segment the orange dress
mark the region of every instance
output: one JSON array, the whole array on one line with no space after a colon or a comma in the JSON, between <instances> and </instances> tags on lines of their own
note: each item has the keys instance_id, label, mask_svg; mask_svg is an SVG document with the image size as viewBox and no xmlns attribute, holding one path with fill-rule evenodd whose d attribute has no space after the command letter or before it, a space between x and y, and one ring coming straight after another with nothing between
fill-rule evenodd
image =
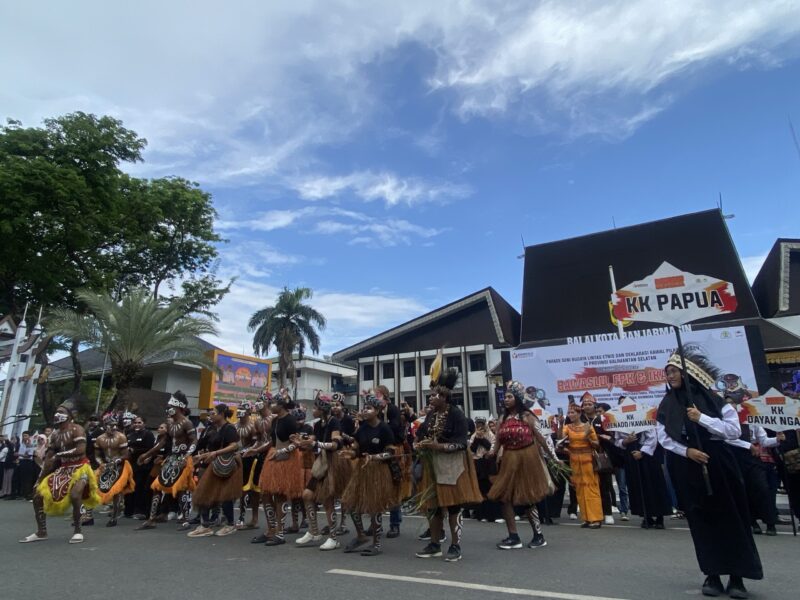
<instances>
[{"instance_id":1,"label":"orange dress","mask_svg":"<svg viewBox=\"0 0 800 600\"><path fill-rule=\"evenodd\" d=\"M603 521L603 515L598 476L593 469L591 440L597 442L597 437L593 427L580 427L576 429L571 425L567 425L564 430L569 439L570 466L572 470L571 480L576 490L582 519L587 522Z\"/></svg>"}]
</instances>

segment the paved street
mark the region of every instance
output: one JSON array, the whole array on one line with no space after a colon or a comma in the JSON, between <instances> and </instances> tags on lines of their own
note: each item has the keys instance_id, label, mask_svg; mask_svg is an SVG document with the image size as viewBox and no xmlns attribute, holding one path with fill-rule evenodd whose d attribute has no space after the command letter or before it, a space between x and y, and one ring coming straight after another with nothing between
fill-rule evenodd
<instances>
[{"instance_id":1,"label":"paved street","mask_svg":"<svg viewBox=\"0 0 800 600\"><path fill-rule=\"evenodd\" d=\"M294 535L284 547L272 548L250 545L250 531L223 538L188 539L170 524L148 532L134 532L137 522L123 519L116 529L106 529L104 515L97 519L97 525L85 529L86 543L68 546L70 530L65 519L50 519L50 540L21 546L16 540L34 530L31 505L25 502L0 502L0 586L4 598L33 597L44 600L64 597L64 586L71 590L69 596L89 600L110 597L171 600L265 597L337 600L354 597L409 600L436 597L475 600L482 598L560 598L564 600L617 599L664 599L698 596L700 581L688 532L680 521L669 521L667 531L643 531L636 522L586 532L569 521L544 529L549 546L535 550L499 551L493 546L505 533L502 525L466 521L462 562L450 564L437 559L418 559L412 554L423 545L414 538L423 521L417 517L406 517L400 538L386 541L383 556L371 558L293 546ZM796 595L800 539L792 537L789 526L783 525L777 538L757 538L767 578L749 585L753 598L787 598ZM526 525L520 528L524 540L530 536Z\"/></svg>"}]
</instances>

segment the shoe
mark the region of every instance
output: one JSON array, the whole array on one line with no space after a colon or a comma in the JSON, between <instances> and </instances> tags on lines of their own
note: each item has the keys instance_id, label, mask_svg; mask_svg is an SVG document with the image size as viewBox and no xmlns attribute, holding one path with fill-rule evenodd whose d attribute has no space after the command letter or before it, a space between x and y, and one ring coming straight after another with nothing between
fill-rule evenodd
<instances>
[{"instance_id":1,"label":"shoe","mask_svg":"<svg viewBox=\"0 0 800 600\"><path fill-rule=\"evenodd\" d=\"M196 538L214 536L214 531L210 527L206 527L202 525L199 525L193 530L187 534L187 537Z\"/></svg>"},{"instance_id":2,"label":"shoe","mask_svg":"<svg viewBox=\"0 0 800 600\"><path fill-rule=\"evenodd\" d=\"M115 527L117 524L117 520L115 519L111 519L106 523L106 527Z\"/></svg>"},{"instance_id":3,"label":"shoe","mask_svg":"<svg viewBox=\"0 0 800 600\"><path fill-rule=\"evenodd\" d=\"M187 521L186 520L182 520L177 523L176 529L179 531L183 531L187 530L191 528L191 524ZM213 521L209 524L212 526L219 524Z\"/></svg>"},{"instance_id":4,"label":"shoe","mask_svg":"<svg viewBox=\"0 0 800 600\"><path fill-rule=\"evenodd\" d=\"M627 512L622 512L620 515L620 520L626 522L630 520L630 519Z\"/></svg>"},{"instance_id":5,"label":"shoe","mask_svg":"<svg viewBox=\"0 0 800 600\"><path fill-rule=\"evenodd\" d=\"M365 549L360 552L360 556L376 556L382 554L381 548L376 546L372 546Z\"/></svg>"},{"instance_id":6,"label":"shoe","mask_svg":"<svg viewBox=\"0 0 800 600\"><path fill-rule=\"evenodd\" d=\"M620 513L619 509L616 506L612 506L612 510L611 508L612 514L618 514Z\"/></svg>"},{"instance_id":7,"label":"shoe","mask_svg":"<svg viewBox=\"0 0 800 600\"><path fill-rule=\"evenodd\" d=\"M156 527L155 523L149 520L145 520L142 524L135 528L135 530L140 531L152 529L155 529Z\"/></svg>"},{"instance_id":8,"label":"shoe","mask_svg":"<svg viewBox=\"0 0 800 600\"><path fill-rule=\"evenodd\" d=\"M588 524L587 528L592 529L597 529L601 528L601 523L599 522L596 522Z\"/></svg>"},{"instance_id":9,"label":"shoe","mask_svg":"<svg viewBox=\"0 0 800 600\"><path fill-rule=\"evenodd\" d=\"M615 524L614 518L610 515L608 515L604 517L604 524L609 525L611 525Z\"/></svg>"},{"instance_id":10,"label":"shoe","mask_svg":"<svg viewBox=\"0 0 800 600\"><path fill-rule=\"evenodd\" d=\"M767 525L766 530L766 535L769 536L777 536L777 533L775 525Z\"/></svg>"},{"instance_id":11,"label":"shoe","mask_svg":"<svg viewBox=\"0 0 800 600\"><path fill-rule=\"evenodd\" d=\"M251 543L256 544L263 544L267 542L268 536L265 534L261 534L257 536L256 536L251 539Z\"/></svg>"},{"instance_id":12,"label":"shoe","mask_svg":"<svg viewBox=\"0 0 800 600\"><path fill-rule=\"evenodd\" d=\"M719 575L713 575L706 578L702 586L701 591L703 595L715 597L720 596L724 591Z\"/></svg>"},{"instance_id":13,"label":"shoe","mask_svg":"<svg viewBox=\"0 0 800 600\"><path fill-rule=\"evenodd\" d=\"M201 524L201 520L199 515L189 520L188 523L191 525L199 525Z\"/></svg>"},{"instance_id":14,"label":"shoe","mask_svg":"<svg viewBox=\"0 0 800 600\"><path fill-rule=\"evenodd\" d=\"M230 535L236 532L237 530L235 526L229 525L225 525L215 532L214 535L218 537L222 537Z\"/></svg>"},{"instance_id":15,"label":"shoe","mask_svg":"<svg viewBox=\"0 0 800 600\"><path fill-rule=\"evenodd\" d=\"M757 523L752 525L752 533L755 535L761 535L763 532L760 526Z\"/></svg>"},{"instance_id":16,"label":"shoe","mask_svg":"<svg viewBox=\"0 0 800 600\"><path fill-rule=\"evenodd\" d=\"M330 534L330 527L327 525L320 530L320 534L324 536L329 536Z\"/></svg>"},{"instance_id":17,"label":"shoe","mask_svg":"<svg viewBox=\"0 0 800 600\"><path fill-rule=\"evenodd\" d=\"M167 521L175 520L177 517L177 513L172 511L167 513Z\"/></svg>"},{"instance_id":18,"label":"shoe","mask_svg":"<svg viewBox=\"0 0 800 600\"><path fill-rule=\"evenodd\" d=\"M519 549L523 547L523 545L518 535L510 535L497 544L497 548L505 550L514 549Z\"/></svg>"},{"instance_id":19,"label":"shoe","mask_svg":"<svg viewBox=\"0 0 800 600\"><path fill-rule=\"evenodd\" d=\"M352 553L357 552L359 547L363 546L365 544L370 540L366 539L368 538L360 539L356 537L346 544L344 551L346 553Z\"/></svg>"},{"instance_id":20,"label":"shoe","mask_svg":"<svg viewBox=\"0 0 800 600\"><path fill-rule=\"evenodd\" d=\"M36 533L32 533L34 534L29 535L24 538L19 540L19 543L29 543L41 541L45 541L48 539L46 535L44 536L40 536Z\"/></svg>"},{"instance_id":21,"label":"shoe","mask_svg":"<svg viewBox=\"0 0 800 600\"><path fill-rule=\"evenodd\" d=\"M308 530L304 535L299 538L295 540L296 545L301 546L307 546L311 544L317 544L321 543L323 539L323 535L314 535Z\"/></svg>"},{"instance_id":22,"label":"shoe","mask_svg":"<svg viewBox=\"0 0 800 600\"><path fill-rule=\"evenodd\" d=\"M741 577L735 576L730 576L728 585L726 589L726 592L730 598L739 599L746 599L750 597L744 585Z\"/></svg>"},{"instance_id":23,"label":"shoe","mask_svg":"<svg viewBox=\"0 0 800 600\"><path fill-rule=\"evenodd\" d=\"M286 543L283 537L272 536L268 536L266 542L263 544L266 546L277 546L282 545Z\"/></svg>"},{"instance_id":24,"label":"shoe","mask_svg":"<svg viewBox=\"0 0 800 600\"><path fill-rule=\"evenodd\" d=\"M426 558L441 557L442 555L441 548L440 544L429 543L420 551L416 553L416 556L420 558Z\"/></svg>"},{"instance_id":25,"label":"shoe","mask_svg":"<svg viewBox=\"0 0 800 600\"><path fill-rule=\"evenodd\" d=\"M287 528L286 533L293 534L299 533L299 529L300 530L298 526L289 526L291 527Z\"/></svg>"},{"instance_id":26,"label":"shoe","mask_svg":"<svg viewBox=\"0 0 800 600\"><path fill-rule=\"evenodd\" d=\"M135 514L134 514L132 518L135 520L146 520L147 518L147 516L143 514L139 513Z\"/></svg>"},{"instance_id":27,"label":"shoe","mask_svg":"<svg viewBox=\"0 0 800 600\"><path fill-rule=\"evenodd\" d=\"M391 539L399 537L400 533L400 530L398 525L392 525L386 535L386 538Z\"/></svg>"},{"instance_id":28,"label":"shoe","mask_svg":"<svg viewBox=\"0 0 800 600\"><path fill-rule=\"evenodd\" d=\"M424 532L417 536L417 539L421 541L427 541L431 539L431 535L430 528L427 528Z\"/></svg>"},{"instance_id":29,"label":"shoe","mask_svg":"<svg viewBox=\"0 0 800 600\"><path fill-rule=\"evenodd\" d=\"M319 548L323 551L331 551L340 548L340 543L338 540L329 537Z\"/></svg>"},{"instance_id":30,"label":"shoe","mask_svg":"<svg viewBox=\"0 0 800 600\"><path fill-rule=\"evenodd\" d=\"M519 515L515 515L514 519L517 523L518 522L520 521L520 517Z\"/></svg>"},{"instance_id":31,"label":"shoe","mask_svg":"<svg viewBox=\"0 0 800 600\"><path fill-rule=\"evenodd\" d=\"M502 524L506 522L505 521L503 518L498 518L497 520L496 518L494 522L498 524Z\"/></svg>"},{"instance_id":32,"label":"shoe","mask_svg":"<svg viewBox=\"0 0 800 600\"><path fill-rule=\"evenodd\" d=\"M650 529L652 525L651 524L648 520L644 519L642 519L640 526L641 528L646 529Z\"/></svg>"},{"instance_id":33,"label":"shoe","mask_svg":"<svg viewBox=\"0 0 800 600\"><path fill-rule=\"evenodd\" d=\"M84 536L80 533L74 533L70 539L68 544L74 544L83 543L84 541Z\"/></svg>"},{"instance_id":34,"label":"shoe","mask_svg":"<svg viewBox=\"0 0 800 600\"><path fill-rule=\"evenodd\" d=\"M674 520L678 520L683 519L685 518L685 514L681 511L676 511L670 518Z\"/></svg>"},{"instance_id":35,"label":"shoe","mask_svg":"<svg viewBox=\"0 0 800 600\"><path fill-rule=\"evenodd\" d=\"M462 553L459 545L451 544L449 547L444 559L447 562L456 562L462 559Z\"/></svg>"},{"instance_id":36,"label":"shoe","mask_svg":"<svg viewBox=\"0 0 800 600\"><path fill-rule=\"evenodd\" d=\"M530 541L527 545L528 548L536 548L543 547L547 545L547 543L543 535L539 534L534 536L531 542Z\"/></svg>"},{"instance_id":37,"label":"shoe","mask_svg":"<svg viewBox=\"0 0 800 600\"><path fill-rule=\"evenodd\" d=\"M573 513L570 513L569 515L569 519L572 520L577 520L577 514Z\"/></svg>"}]
</instances>

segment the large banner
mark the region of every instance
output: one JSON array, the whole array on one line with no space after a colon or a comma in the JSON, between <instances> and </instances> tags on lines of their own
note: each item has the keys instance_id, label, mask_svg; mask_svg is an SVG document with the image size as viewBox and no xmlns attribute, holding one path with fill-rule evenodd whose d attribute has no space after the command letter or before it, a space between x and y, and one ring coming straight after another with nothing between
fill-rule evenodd
<instances>
[{"instance_id":1,"label":"large banner","mask_svg":"<svg viewBox=\"0 0 800 600\"><path fill-rule=\"evenodd\" d=\"M674 333L622 338L610 335L601 341L595 341L598 336L591 336L591 341L581 342L585 337L569 338L575 343L511 350L511 364L513 379L544 390L550 403L549 412L554 413L560 408L566 411L570 395L578 401L583 393L589 391L599 401L616 406L620 396L629 396L632 400L654 406L660 402L665 392L664 366L677 345ZM682 332L684 345L699 344L703 353L720 369L723 375L736 375L747 390L757 390L756 382L744 327L732 327ZM725 377L726 381L733 381L732 377Z\"/></svg>"},{"instance_id":2,"label":"large banner","mask_svg":"<svg viewBox=\"0 0 800 600\"><path fill-rule=\"evenodd\" d=\"M218 403L236 405L245 400L253 402L257 400L262 390L268 389L271 381L271 361L257 358L214 350L212 354L212 360L217 369L216 374L204 369L201 376L200 407L207 409Z\"/></svg>"}]
</instances>

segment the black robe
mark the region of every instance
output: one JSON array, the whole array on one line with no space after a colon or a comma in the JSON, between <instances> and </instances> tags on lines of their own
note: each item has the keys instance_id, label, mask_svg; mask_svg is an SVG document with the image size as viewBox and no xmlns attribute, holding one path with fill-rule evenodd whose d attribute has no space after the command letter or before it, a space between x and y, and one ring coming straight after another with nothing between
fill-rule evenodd
<instances>
[{"instance_id":1,"label":"black robe","mask_svg":"<svg viewBox=\"0 0 800 600\"><path fill-rule=\"evenodd\" d=\"M643 451L641 459L637 461L632 455L632 451L641 450L640 444L636 442L624 448L624 456L626 476L631 514L651 519L672 514L672 508L667 489L665 475L663 471L663 449L658 445L652 457Z\"/></svg>"}]
</instances>

